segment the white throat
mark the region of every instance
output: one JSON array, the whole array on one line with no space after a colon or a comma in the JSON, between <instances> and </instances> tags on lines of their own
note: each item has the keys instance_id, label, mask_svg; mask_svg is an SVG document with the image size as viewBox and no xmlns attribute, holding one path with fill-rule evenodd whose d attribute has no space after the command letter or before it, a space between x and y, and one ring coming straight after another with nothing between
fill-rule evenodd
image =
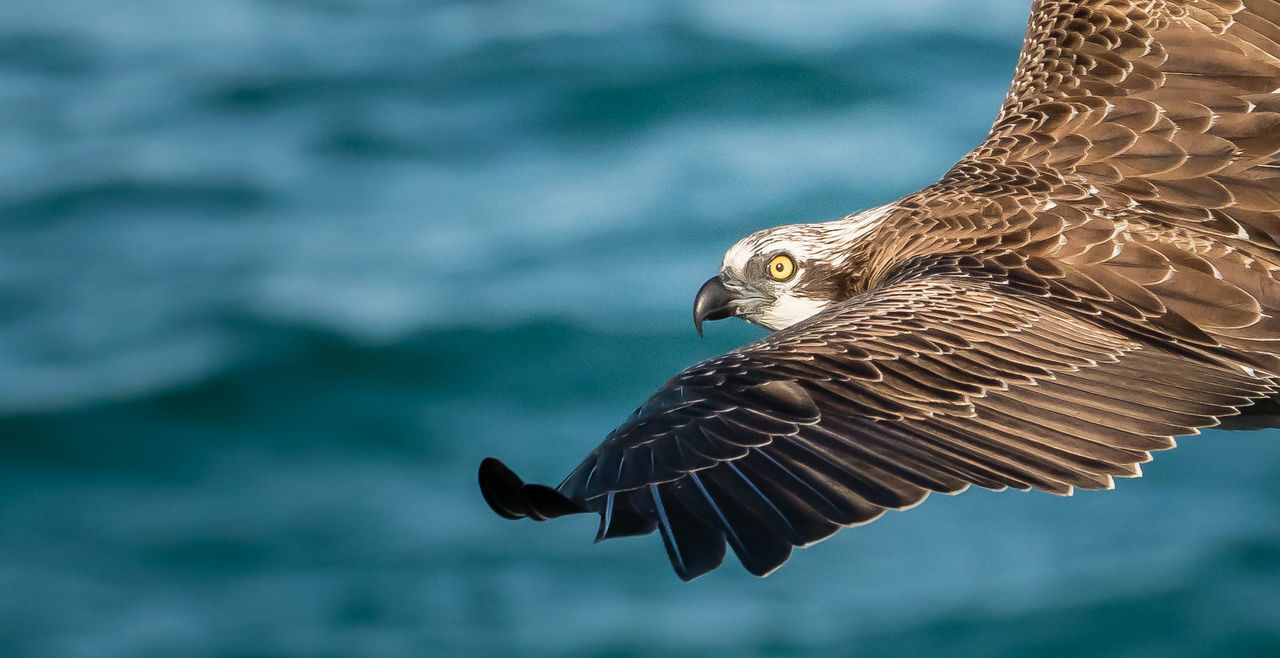
<instances>
[{"instance_id":1,"label":"white throat","mask_svg":"<svg viewBox=\"0 0 1280 658\"><path fill-rule=\"evenodd\" d=\"M803 320L808 318L826 308L830 302L791 294L787 294L779 297L775 303L770 306L763 308L757 316L752 318L754 322L774 331L784 329Z\"/></svg>"}]
</instances>

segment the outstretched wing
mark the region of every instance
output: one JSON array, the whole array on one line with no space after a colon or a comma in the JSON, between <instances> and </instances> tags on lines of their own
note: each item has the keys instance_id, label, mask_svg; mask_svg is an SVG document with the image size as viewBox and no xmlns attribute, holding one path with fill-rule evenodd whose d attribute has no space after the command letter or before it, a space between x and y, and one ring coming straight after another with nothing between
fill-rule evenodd
<instances>
[{"instance_id":1,"label":"outstretched wing","mask_svg":"<svg viewBox=\"0 0 1280 658\"><path fill-rule=\"evenodd\" d=\"M905 199L867 245L866 288L914 257L943 253L987 255L1015 252L1037 272L1100 302L1105 310L1148 324L1179 340L1254 353L1260 368L1280 372L1275 354L1280 326L1280 93L1280 0L1036 0L1012 86L989 138L935 184Z\"/></svg>"},{"instance_id":2,"label":"outstretched wing","mask_svg":"<svg viewBox=\"0 0 1280 658\"><path fill-rule=\"evenodd\" d=\"M1238 227L1222 218L1215 224L1208 210L1236 208L1264 212L1280 210L1280 198L1275 185L1280 136L1280 19L1280 0L1036 0L1012 86L986 144L975 152L976 160L996 158L1052 170L1064 180L1123 195L1154 216L1176 224L1210 223L1212 231L1235 237ZM1263 222L1262 234L1272 239L1277 232L1273 222Z\"/></svg>"},{"instance_id":3,"label":"outstretched wing","mask_svg":"<svg viewBox=\"0 0 1280 658\"><path fill-rule=\"evenodd\" d=\"M485 460L479 478L490 505L503 516L542 519L586 510L602 516L598 539L660 530L674 570L688 580L720 565L727 543L751 574L766 575L787 560L793 546L808 546L845 526L871 521L886 510L912 507L932 491L956 493L973 484L988 488L1037 488L1065 495L1074 488L1110 488L1114 476L1136 476L1151 451L1173 447L1173 436L1192 433L1271 393L1273 386L1234 366L1142 340L1062 308L1038 289L996 276L965 275L955 270L905 280L852 300L744 348L693 367L675 377L594 450L557 489L526 484L495 460Z\"/></svg>"}]
</instances>

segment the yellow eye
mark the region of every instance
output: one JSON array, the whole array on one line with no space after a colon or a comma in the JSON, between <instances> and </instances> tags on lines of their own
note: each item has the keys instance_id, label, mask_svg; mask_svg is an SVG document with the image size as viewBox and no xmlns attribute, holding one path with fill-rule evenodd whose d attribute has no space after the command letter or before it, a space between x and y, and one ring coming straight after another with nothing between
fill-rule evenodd
<instances>
[{"instance_id":1,"label":"yellow eye","mask_svg":"<svg viewBox=\"0 0 1280 658\"><path fill-rule=\"evenodd\" d=\"M791 257L784 254L779 254L771 259L768 265L768 273L774 280L783 281L790 279L795 273L795 263Z\"/></svg>"}]
</instances>

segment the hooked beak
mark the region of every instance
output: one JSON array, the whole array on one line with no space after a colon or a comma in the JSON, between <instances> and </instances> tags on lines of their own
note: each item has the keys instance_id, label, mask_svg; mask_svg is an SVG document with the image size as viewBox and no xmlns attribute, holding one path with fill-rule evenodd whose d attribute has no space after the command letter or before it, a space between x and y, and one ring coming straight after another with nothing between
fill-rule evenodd
<instances>
[{"instance_id":1,"label":"hooked beak","mask_svg":"<svg viewBox=\"0 0 1280 658\"><path fill-rule=\"evenodd\" d=\"M695 327L699 336L703 336L702 323L706 320L718 320L733 316L739 297L724 285L723 281L718 275L706 281L699 290L696 296L693 311L693 316Z\"/></svg>"}]
</instances>

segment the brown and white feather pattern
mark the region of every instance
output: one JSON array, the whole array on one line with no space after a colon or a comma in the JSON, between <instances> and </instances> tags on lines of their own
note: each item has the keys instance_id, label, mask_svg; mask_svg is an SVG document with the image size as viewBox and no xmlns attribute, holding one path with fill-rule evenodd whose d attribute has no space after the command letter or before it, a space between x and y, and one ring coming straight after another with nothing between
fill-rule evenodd
<instances>
[{"instance_id":1,"label":"brown and white feather pattern","mask_svg":"<svg viewBox=\"0 0 1280 658\"><path fill-rule=\"evenodd\" d=\"M1173 447L1173 437L1197 432L1276 394L1280 357L1280 0L1036 0L1012 85L988 138L937 183L896 203L811 230L847 238L828 261L822 311L766 338L680 373L617 429L556 489L525 483L494 459L481 467L481 486L492 507L504 516L546 518L585 510L601 514L600 538L660 531L677 574L690 579L720 564L727 544L751 573L765 574L783 564L792 550L884 513L918 504L930 491L955 493L971 485L1053 491L1111 487L1113 477L1135 476L1152 451Z\"/></svg>"}]
</instances>

